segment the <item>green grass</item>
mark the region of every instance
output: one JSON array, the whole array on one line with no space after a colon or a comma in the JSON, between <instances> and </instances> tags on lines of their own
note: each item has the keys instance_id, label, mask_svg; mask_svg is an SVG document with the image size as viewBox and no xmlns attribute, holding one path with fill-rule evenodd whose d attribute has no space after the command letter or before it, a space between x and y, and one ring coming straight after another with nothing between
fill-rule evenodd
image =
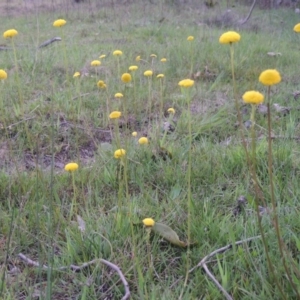
<instances>
[{"instance_id":1,"label":"green grass","mask_svg":"<svg viewBox=\"0 0 300 300\"><path fill-rule=\"evenodd\" d=\"M300 39L292 29L299 20L289 9L262 11L257 8L246 25L219 26L215 21L226 8L225 1L211 10L193 0L186 4L176 4L171 1L162 1L163 11L158 3L135 1L131 4L98 6L92 1L78 8L31 12L12 18L3 13L1 31L14 27L20 33L15 38L22 96L24 100L24 114L21 113L13 51L0 51L0 67L8 72L8 79L0 83L0 96L4 104L0 111L0 276L2 299L47 299L122 299L124 288L116 273L99 262L75 274L70 270L56 271L60 266L78 265L96 258L103 258L119 266L128 282L132 299L178 299L182 292L182 299L223 299L223 295L202 269L196 269L190 274L187 287L183 286L187 262L193 267L206 255L225 245L260 234L254 204L254 189L239 136L232 89L229 48L218 43L219 35L228 30L236 30L242 35L241 41L235 45L235 62L238 96L251 89L267 92L258 81L258 76L264 69L275 68L282 74L282 82L271 89L273 102L292 108L287 116L273 112L273 159L275 192L282 237L292 257L288 259L288 265L299 260L299 150L298 102L291 95L299 89ZM227 292L235 299L282 299L267 266L266 255L260 238L212 257L208 267ZM149 268L149 250L146 231L142 224L143 218L150 217L169 226L178 233L180 240L187 241L187 178L189 143L187 105L178 85L179 80L190 77L190 43L185 39L193 34L195 85L192 90L191 114L192 122L192 155L191 188L192 195L191 240L192 244L188 258L187 249L174 246L156 234L151 234L149 240L153 270ZM270 207L267 143L267 121L265 116L257 113L257 175L267 203ZM280 257L275 231L269 215L264 213L262 223L275 273L288 300L297 298L287 279ZM176 130L166 135L164 145L168 152L159 148L163 135L157 120L160 102L159 72L164 74L164 121L168 120L167 109L172 106L176 111L172 123ZM115 128L106 113L119 109L123 114L119 121L121 146L127 154L128 195L123 181L124 167L112 156L118 147L114 136ZM78 214L85 222L85 232L80 232L75 216L69 217L74 194L72 177L64 171L64 165L71 161L78 162L79 168L75 174L75 192ZM116 48L123 51L120 61L121 75L132 65L140 66L135 74L136 95L132 83L125 86L117 76L117 59L111 54ZM62 28L67 54L67 67L64 58L63 42L57 42L41 49L36 48L46 40L62 34L52 23L57 18L66 18L67 24ZM142 75L148 68L154 71L152 86L152 116L147 116L148 80ZM53 267L52 272L26 265L17 258L20 252L34 260ZM232 9L233 19L243 19L249 7L239 6ZM102 54L106 55L96 73L89 63ZM240 196L246 197L247 202L238 215L233 214ZM241 102L243 122L250 119L250 109ZM138 139L141 135L149 138L149 145L138 145ZM79 97L75 81L79 79L82 104L78 113ZM97 80L105 80L107 90L97 88ZM72 77L77 70L86 75L78 79ZM113 98L118 91L125 95L121 100ZM299 291L300 281L295 274L294 281ZM280 52L279 56L268 56L267 52ZM9 41L3 39L1 45L10 47ZM130 136L133 131L138 131L138 137ZM134 60L139 55L143 58L139 63ZM158 56L154 59L149 58L152 53ZM159 62L164 56L168 62Z\"/></svg>"}]
</instances>

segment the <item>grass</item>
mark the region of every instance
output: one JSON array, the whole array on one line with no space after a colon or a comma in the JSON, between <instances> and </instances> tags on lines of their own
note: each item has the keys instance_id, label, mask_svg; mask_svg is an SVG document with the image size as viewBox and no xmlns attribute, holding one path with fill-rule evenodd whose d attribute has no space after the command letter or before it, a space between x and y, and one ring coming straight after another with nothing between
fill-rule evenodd
<instances>
[{"instance_id":1,"label":"grass","mask_svg":"<svg viewBox=\"0 0 300 300\"><path fill-rule=\"evenodd\" d=\"M105 3L100 7L92 1L78 7L25 11L18 10L14 19L3 12L2 31L15 27L19 33L15 40L24 113L18 108L19 98L13 50L0 51L1 68L8 72L8 79L1 83L2 106L0 117L0 276L2 299L122 299L124 288L116 274L103 264L95 264L77 273L70 270L56 271L61 266L78 265L96 258L106 259L120 267L129 284L132 299L178 299L182 293L182 299L224 299L219 290L201 269L197 268L190 274L187 287L183 287L187 262L192 267L211 252L228 244L260 234L255 211L254 189L237 129L237 120L232 90L229 48L218 43L219 35L228 30L237 30L243 38L235 47L235 66L238 96L253 88L266 94L266 90L257 80L263 69L277 68L284 79L272 89L272 102L291 108L287 116L273 111L273 166L275 193L282 237L295 262L299 261L299 150L298 102L291 95L298 90L300 38L291 30L298 21L288 8L261 12L258 8L245 26L219 24L220 12L226 10L226 2L211 10L191 0L185 5L163 0L163 12L158 4L139 1L126 5L110 5ZM233 299L282 299L267 266L262 240L257 239L219 254L207 266ZM151 233L149 242L142 220L147 217L167 225L177 232L181 241L188 241L187 173L189 145L188 124L189 112L192 126L191 211L191 244L189 256L186 249L174 246L156 234ZM257 113L257 175L268 205L270 204L267 145L267 121L265 115ZM263 214L262 223L275 273L288 299L296 299L295 293L286 278L280 256L274 228L268 214ZM119 121L120 142L126 153L127 180L124 176L124 166L112 156L119 144L111 134L115 129L108 117L107 102L111 111L120 110L123 114ZM172 121L175 130L167 134L161 150L160 145L163 134L158 123L161 97L160 81L155 76L164 73L163 96L164 121L168 120L167 109L172 106L176 111ZM191 35L195 36L193 51L193 74L194 80L190 112L178 85L179 81L190 76L190 43L185 40ZM127 72L130 65L139 65L135 74L135 92L132 83L125 86L118 77L117 59L111 53L118 48L124 52L119 61L121 74ZM52 26L53 20L65 18L68 22L63 28L67 56L65 64L63 44L59 41L41 49L36 48L46 40L60 35L60 31ZM53 267L49 272L23 264L17 256L20 252L34 260ZM149 103L148 79L142 73L153 69L151 115L146 115ZM85 221L85 230L80 232L75 214L70 220L70 210L74 196L78 215ZM249 8L240 5L232 10L232 21L244 18ZM74 173L75 193L71 174L64 171L64 166L71 161L77 162L80 168ZM243 123L250 119L250 109L240 101ZM89 64L102 54L106 55L97 71ZM137 141L142 136L149 137L149 145L139 145ZM243 195L248 202L238 210L238 199ZM104 80L108 89L98 89L97 80ZM76 71L82 72L82 78L71 78ZM120 99L113 98L117 91L125 95ZM299 290L300 281L295 274L294 282ZM128 121L124 116L123 101L126 105ZM3 39L3 46L11 47L9 41ZM282 53L277 56L268 56L268 52ZM81 96L81 105L78 113L79 91ZM139 55L143 58L139 63L134 60ZM130 136L133 131L138 131L137 137ZM152 264L149 265L149 244ZM152 53L157 55L156 59L149 58ZM271 18L262 18L267 12ZM164 56L168 62L159 62ZM246 131L246 138L250 138L250 132Z\"/></svg>"}]
</instances>

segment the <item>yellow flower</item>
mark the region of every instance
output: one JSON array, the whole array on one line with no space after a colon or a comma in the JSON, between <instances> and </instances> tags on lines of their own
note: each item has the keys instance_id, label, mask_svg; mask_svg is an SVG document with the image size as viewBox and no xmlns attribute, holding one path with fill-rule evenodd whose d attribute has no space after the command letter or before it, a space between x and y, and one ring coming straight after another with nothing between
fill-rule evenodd
<instances>
[{"instance_id":1,"label":"yellow flower","mask_svg":"<svg viewBox=\"0 0 300 300\"><path fill-rule=\"evenodd\" d=\"M155 77L160 78L164 78L164 74L159 74Z\"/></svg>"},{"instance_id":2,"label":"yellow flower","mask_svg":"<svg viewBox=\"0 0 300 300\"><path fill-rule=\"evenodd\" d=\"M139 144L141 145L148 144L148 139L145 137L141 137L138 141Z\"/></svg>"},{"instance_id":3,"label":"yellow flower","mask_svg":"<svg viewBox=\"0 0 300 300\"><path fill-rule=\"evenodd\" d=\"M103 80L99 80L97 83L97 86L102 89L106 88L107 86Z\"/></svg>"},{"instance_id":4,"label":"yellow flower","mask_svg":"<svg viewBox=\"0 0 300 300\"><path fill-rule=\"evenodd\" d=\"M188 36L187 41L193 41L194 40L194 36Z\"/></svg>"},{"instance_id":5,"label":"yellow flower","mask_svg":"<svg viewBox=\"0 0 300 300\"><path fill-rule=\"evenodd\" d=\"M149 77L153 75L153 72L150 70L148 70L144 72L144 76Z\"/></svg>"},{"instance_id":6,"label":"yellow flower","mask_svg":"<svg viewBox=\"0 0 300 300\"><path fill-rule=\"evenodd\" d=\"M132 131L132 136L135 137L137 136L137 132L135 130L133 133Z\"/></svg>"},{"instance_id":7,"label":"yellow flower","mask_svg":"<svg viewBox=\"0 0 300 300\"><path fill-rule=\"evenodd\" d=\"M171 114L175 114L175 109L173 108L168 108L167 112Z\"/></svg>"},{"instance_id":8,"label":"yellow flower","mask_svg":"<svg viewBox=\"0 0 300 300\"><path fill-rule=\"evenodd\" d=\"M225 33L224 33L220 36L219 41L222 44L229 44L234 43L239 41L241 37L237 32L233 31L229 31Z\"/></svg>"},{"instance_id":9,"label":"yellow flower","mask_svg":"<svg viewBox=\"0 0 300 300\"><path fill-rule=\"evenodd\" d=\"M177 84L181 87L188 88L193 86L194 84L194 80L189 79L185 79L183 80L182 80Z\"/></svg>"},{"instance_id":10,"label":"yellow flower","mask_svg":"<svg viewBox=\"0 0 300 300\"><path fill-rule=\"evenodd\" d=\"M131 75L128 73L124 73L123 75L122 73L121 80L125 83L129 83L132 79Z\"/></svg>"},{"instance_id":11,"label":"yellow flower","mask_svg":"<svg viewBox=\"0 0 300 300\"><path fill-rule=\"evenodd\" d=\"M143 219L143 224L147 227L153 227L155 223L155 221L151 218L147 218Z\"/></svg>"},{"instance_id":12,"label":"yellow flower","mask_svg":"<svg viewBox=\"0 0 300 300\"><path fill-rule=\"evenodd\" d=\"M0 69L0 80L5 80L7 78L7 74L4 70Z\"/></svg>"},{"instance_id":13,"label":"yellow flower","mask_svg":"<svg viewBox=\"0 0 300 300\"><path fill-rule=\"evenodd\" d=\"M59 19L55 21L54 20L53 26L56 27L61 27L65 25L66 23L67 22L63 19Z\"/></svg>"},{"instance_id":14,"label":"yellow flower","mask_svg":"<svg viewBox=\"0 0 300 300\"><path fill-rule=\"evenodd\" d=\"M136 71L138 68L139 67L134 65L129 67L129 71Z\"/></svg>"},{"instance_id":15,"label":"yellow flower","mask_svg":"<svg viewBox=\"0 0 300 300\"><path fill-rule=\"evenodd\" d=\"M299 33L300 31L300 23L299 23L295 25L293 29L295 32Z\"/></svg>"},{"instance_id":16,"label":"yellow flower","mask_svg":"<svg viewBox=\"0 0 300 300\"><path fill-rule=\"evenodd\" d=\"M91 66L97 66L101 65L101 62L98 60L94 60L91 62Z\"/></svg>"},{"instance_id":17,"label":"yellow flower","mask_svg":"<svg viewBox=\"0 0 300 300\"><path fill-rule=\"evenodd\" d=\"M116 119L120 118L121 114L121 112L119 111L114 111L110 113L109 118L112 119Z\"/></svg>"},{"instance_id":18,"label":"yellow flower","mask_svg":"<svg viewBox=\"0 0 300 300\"><path fill-rule=\"evenodd\" d=\"M281 81L281 77L279 72L277 70L273 69L269 69L262 72L259 77L259 81L263 84L269 86L274 85L280 82Z\"/></svg>"},{"instance_id":19,"label":"yellow flower","mask_svg":"<svg viewBox=\"0 0 300 300\"><path fill-rule=\"evenodd\" d=\"M3 37L6 38L11 38L17 35L18 34L17 30L13 29L9 29L11 30L8 30L3 33Z\"/></svg>"},{"instance_id":20,"label":"yellow flower","mask_svg":"<svg viewBox=\"0 0 300 300\"><path fill-rule=\"evenodd\" d=\"M106 55L102 54L104 55L100 55L99 58L101 59L106 57Z\"/></svg>"},{"instance_id":21,"label":"yellow flower","mask_svg":"<svg viewBox=\"0 0 300 300\"><path fill-rule=\"evenodd\" d=\"M159 61L164 62L168 61L167 60L166 58L163 58Z\"/></svg>"},{"instance_id":22,"label":"yellow flower","mask_svg":"<svg viewBox=\"0 0 300 300\"><path fill-rule=\"evenodd\" d=\"M73 78L76 78L80 76L80 72L75 72L73 76Z\"/></svg>"},{"instance_id":23,"label":"yellow flower","mask_svg":"<svg viewBox=\"0 0 300 300\"><path fill-rule=\"evenodd\" d=\"M114 56L120 56L124 53L120 50L115 50L113 53Z\"/></svg>"},{"instance_id":24,"label":"yellow flower","mask_svg":"<svg viewBox=\"0 0 300 300\"><path fill-rule=\"evenodd\" d=\"M135 60L138 62L141 60L141 56L139 56L141 55L137 56Z\"/></svg>"},{"instance_id":25,"label":"yellow flower","mask_svg":"<svg viewBox=\"0 0 300 300\"><path fill-rule=\"evenodd\" d=\"M77 163L70 163L66 164L64 168L65 170L66 171L73 172L77 170L79 166L78 165Z\"/></svg>"},{"instance_id":26,"label":"yellow flower","mask_svg":"<svg viewBox=\"0 0 300 300\"><path fill-rule=\"evenodd\" d=\"M115 98L122 98L123 96L123 94L121 93L116 93L115 96Z\"/></svg>"},{"instance_id":27,"label":"yellow flower","mask_svg":"<svg viewBox=\"0 0 300 300\"><path fill-rule=\"evenodd\" d=\"M114 157L117 159L119 159L125 156L126 155L126 151L123 149L119 149L114 152Z\"/></svg>"},{"instance_id":28,"label":"yellow flower","mask_svg":"<svg viewBox=\"0 0 300 300\"><path fill-rule=\"evenodd\" d=\"M154 54L151 54L150 57L155 58L158 56Z\"/></svg>"},{"instance_id":29,"label":"yellow flower","mask_svg":"<svg viewBox=\"0 0 300 300\"><path fill-rule=\"evenodd\" d=\"M252 104L261 104L264 100L264 95L257 91L246 91L242 97L245 103Z\"/></svg>"}]
</instances>

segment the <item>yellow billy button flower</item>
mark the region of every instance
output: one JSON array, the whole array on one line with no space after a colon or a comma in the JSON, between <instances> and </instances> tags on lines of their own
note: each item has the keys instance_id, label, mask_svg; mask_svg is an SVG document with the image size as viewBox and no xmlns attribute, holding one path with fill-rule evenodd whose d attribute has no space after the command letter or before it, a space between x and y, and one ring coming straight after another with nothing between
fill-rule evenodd
<instances>
[{"instance_id":1,"label":"yellow billy button flower","mask_svg":"<svg viewBox=\"0 0 300 300\"><path fill-rule=\"evenodd\" d=\"M293 29L296 33L300 33L300 23L299 23L295 25Z\"/></svg>"},{"instance_id":2,"label":"yellow billy button flower","mask_svg":"<svg viewBox=\"0 0 300 300\"><path fill-rule=\"evenodd\" d=\"M123 149L119 149L114 152L114 157L117 159L119 159L125 156L126 155L126 151Z\"/></svg>"},{"instance_id":3,"label":"yellow billy button flower","mask_svg":"<svg viewBox=\"0 0 300 300\"><path fill-rule=\"evenodd\" d=\"M123 94L121 93L117 93L113 96L115 96L115 98L122 98L123 96Z\"/></svg>"},{"instance_id":4,"label":"yellow billy button flower","mask_svg":"<svg viewBox=\"0 0 300 300\"><path fill-rule=\"evenodd\" d=\"M102 89L105 89L107 87L104 81L103 80L99 80L97 83L97 86Z\"/></svg>"},{"instance_id":5,"label":"yellow billy button flower","mask_svg":"<svg viewBox=\"0 0 300 300\"><path fill-rule=\"evenodd\" d=\"M0 80L4 80L7 79L7 73L2 69L0 69Z\"/></svg>"},{"instance_id":6,"label":"yellow billy button flower","mask_svg":"<svg viewBox=\"0 0 300 300\"><path fill-rule=\"evenodd\" d=\"M141 60L141 56L139 56L141 55L137 56L135 60L138 62Z\"/></svg>"},{"instance_id":7,"label":"yellow billy button flower","mask_svg":"<svg viewBox=\"0 0 300 300\"><path fill-rule=\"evenodd\" d=\"M149 77L153 75L153 72L150 70L148 70L144 72L144 76Z\"/></svg>"},{"instance_id":8,"label":"yellow billy button flower","mask_svg":"<svg viewBox=\"0 0 300 300\"><path fill-rule=\"evenodd\" d=\"M120 56L124 53L120 50L115 50L113 53L114 56Z\"/></svg>"},{"instance_id":9,"label":"yellow billy button flower","mask_svg":"<svg viewBox=\"0 0 300 300\"><path fill-rule=\"evenodd\" d=\"M194 36L188 36L187 41L193 41L194 40Z\"/></svg>"},{"instance_id":10,"label":"yellow billy button flower","mask_svg":"<svg viewBox=\"0 0 300 300\"><path fill-rule=\"evenodd\" d=\"M155 77L160 78L164 78L164 74L159 74Z\"/></svg>"},{"instance_id":11,"label":"yellow billy button flower","mask_svg":"<svg viewBox=\"0 0 300 300\"><path fill-rule=\"evenodd\" d=\"M76 171L78 168L79 167L77 163L70 163L66 164L64 168L66 170L64 171L72 172Z\"/></svg>"},{"instance_id":12,"label":"yellow billy button flower","mask_svg":"<svg viewBox=\"0 0 300 300\"><path fill-rule=\"evenodd\" d=\"M194 84L194 80L188 79L183 79L185 80L181 80L178 84L180 87L189 88L193 86Z\"/></svg>"},{"instance_id":13,"label":"yellow billy button flower","mask_svg":"<svg viewBox=\"0 0 300 300\"><path fill-rule=\"evenodd\" d=\"M106 57L106 55L102 54L104 55L100 55L99 58L101 59Z\"/></svg>"},{"instance_id":14,"label":"yellow billy button flower","mask_svg":"<svg viewBox=\"0 0 300 300\"><path fill-rule=\"evenodd\" d=\"M155 58L158 56L154 54L151 54L150 57Z\"/></svg>"},{"instance_id":15,"label":"yellow billy button flower","mask_svg":"<svg viewBox=\"0 0 300 300\"><path fill-rule=\"evenodd\" d=\"M237 32L233 31L229 31L225 33L224 33L220 36L219 41L222 44L231 44L239 41L241 37Z\"/></svg>"},{"instance_id":16,"label":"yellow billy button flower","mask_svg":"<svg viewBox=\"0 0 300 300\"><path fill-rule=\"evenodd\" d=\"M167 112L170 114L175 114L175 109L173 108L168 108Z\"/></svg>"},{"instance_id":17,"label":"yellow billy button flower","mask_svg":"<svg viewBox=\"0 0 300 300\"><path fill-rule=\"evenodd\" d=\"M66 23L67 22L63 19L59 19L55 21L54 20L53 26L56 27L61 27L65 25Z\"/></svg>"},{"instance_id":18,"label":"yellow billy button flower","mask_svg":"<svg viewBox=\"0 0 300 300\"><path fill-rule=\"evenodd\" d=\"M163 58L159 61L164 62L168 61L167 60L166 58Z\"/></svg>"},{"instance_id":19,"label":"yellow billy button flower","mask_svg":"<svg viewBox=\"0 0 300 300\"><path fill-rule=\"evenodd\" d=\"M17 30L13 29L10 29L8 30L3 33L3 37L6 38L12 38L18 34Z\"/></svg>"},{"instance_id":20,"label":"yellow billy button flower","mask_svg":"<svg viewBox=\"0 0 300 300\"><path fill-rule=\"evenodd\" d=\"M151 218L147 218L143 219L143 224L147 227L153 227L155 223L155 221Z\"/></svg>"},{"instance_id":21,"label":"yellow billy button flower","mask_svg":"<svg viewBox=\"0 0 300 300\"><path fill-rule=\"evenodd\" d=\"M132 79L131 74L127 73L123 73L125 74L122 74L121 79L124 83L129 83Z\"/></svg>"},{"instance_id":22,"label":"yellow billy button flower","mask_svg":"<svg viewBox=\"0 0 300 300\"><path fill-rule=\"evenodd\" d=\"M139 67L134 65L129 67L129 71L136 71L138 68Z\"/></svg>"},{"instance_id":23,"label":"yellow billy button flower","mask_svg":"<svg viewBox=\"0 0 300 300\"><path fill-rule=\"evenodd\" d=\"M132 136L135 137L137 136L137 132L135 130L133 133L132 131Z\"/></svg>"},{"instance_id":24,"label":"yellow billy button flower","mask_svg":"<svg viewBox=\"0 0 300 300\"><path fill-rule=\"evenodd\" d=\"M138 141L139 144L141 145L148 144L148 138L144 137L141 137Z\"/></svg>"},{"instance_id":25,"label":"yellow billy button flower","mask_svg":"<svg viewBox=\"0 0 300 300\"><path fill-rule=\"evenodd\" d=\"M75 72L73 76L73 78L76 78L80 76L80 72Z\"/></svg>"},{"instance_id":26,"label":"yellow billy button flower","mask_svg":"<svg viewBox=\"0 0 300 300\"><path fill-rule=\"evenodd\" d=\"M121 114L121 112L119 111L114 111L110 113L109 118L112 119L116 119L120 118Z\"/></svg>"},{"instance_id":27,"label":"yellow billy button flower","mask_svg":"<svg viewBox=\"0 0 300 300\"><path fill-rule=\"evenodd\" d=\"M264 100L264 95L257 91L246 91L242 97L245 103L252 104L261 104Z\"/></svg>"},{"instance_id":28,"label":"yellow billy button flower","mask_svg":"<svg viewBox=\"0 0 300 300\"><path fill-rule=\"evenodd\" d=\"M98 60L94 60L91 62L91 66L97 66L101 65L101 62Z\"/></svg>"},{"instance_id":29,"label":"yellow billy button flower","mask_svg":"<svg viewBox=\"0 0 300 300\"><path fill-rule=\"evenodd\" d=\"M281 81L281 77L279 72L275 69L269 69L262 72L259 77L259 81L263 84L269 86L274 85L280 82Z\"/></svg>"}]
</instances>

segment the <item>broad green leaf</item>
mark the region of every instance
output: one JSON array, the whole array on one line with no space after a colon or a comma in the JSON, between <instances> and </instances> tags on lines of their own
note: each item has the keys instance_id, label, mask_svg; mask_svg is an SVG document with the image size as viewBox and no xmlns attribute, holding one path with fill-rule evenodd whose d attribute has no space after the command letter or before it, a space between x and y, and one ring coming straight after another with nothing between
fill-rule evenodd
<instances>
[{"instance_id":1,"label":"broad green leaf","mask_svg":"<svg viewBox=\"0 0 300 300\"><path fill-rule=\"evenodd\" d=\"M185 247L187 246L185 242L180 241L179 237L178 237L177 233L168 226L164 224L156 222L152 228L153 231L157 233L161 236L168 241L173 244L181 247Z\"/></svg>"}]
</instances>

